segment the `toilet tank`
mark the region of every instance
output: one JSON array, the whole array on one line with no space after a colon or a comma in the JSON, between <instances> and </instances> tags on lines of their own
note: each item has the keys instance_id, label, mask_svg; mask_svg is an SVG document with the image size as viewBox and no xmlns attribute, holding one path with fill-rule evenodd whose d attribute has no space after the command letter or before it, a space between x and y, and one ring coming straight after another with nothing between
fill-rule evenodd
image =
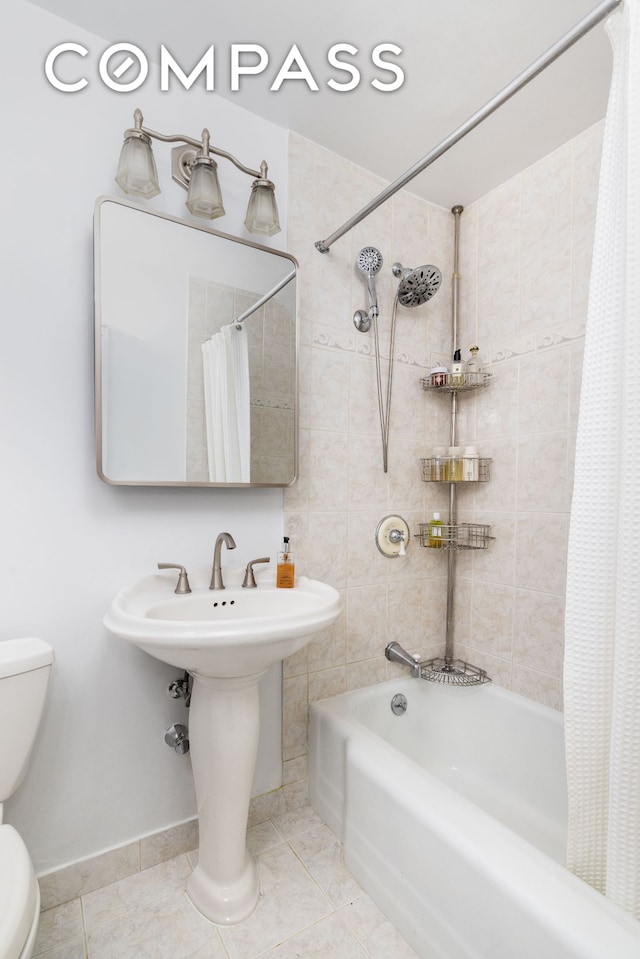
<instances>
[{"instance_id":1,"label":"toilet tank","mask_svg":"<svg viewBox=\"0 0 640 959\"><path fill-rule=\"evenodd\" d=\"M0 738L0 805L11 796L23 779L34 743L44 706L51 667L55 657L52 647L42 639L29 637L0 641L0 730L4 730Z\"/></svg>"}]
</instances>

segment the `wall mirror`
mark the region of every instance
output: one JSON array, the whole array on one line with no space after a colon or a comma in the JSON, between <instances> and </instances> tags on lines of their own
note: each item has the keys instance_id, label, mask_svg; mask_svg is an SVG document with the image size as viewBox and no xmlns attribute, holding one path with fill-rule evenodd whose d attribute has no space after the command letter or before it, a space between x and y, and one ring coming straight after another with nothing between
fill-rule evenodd
<instances>
[{"instance_id":1,"label":"wall mirror","mask_svg":"<svg viewBox=\"0 0 640 959\"><path fill-rule=\"evenodd\" d=\"M94 214L94 243L97 467L99 476L109 484L179 486L290 486L295 479L297 458L297 370L296 261L290 255L112 197L98 198Z\"/></svg>"}]
</instances>

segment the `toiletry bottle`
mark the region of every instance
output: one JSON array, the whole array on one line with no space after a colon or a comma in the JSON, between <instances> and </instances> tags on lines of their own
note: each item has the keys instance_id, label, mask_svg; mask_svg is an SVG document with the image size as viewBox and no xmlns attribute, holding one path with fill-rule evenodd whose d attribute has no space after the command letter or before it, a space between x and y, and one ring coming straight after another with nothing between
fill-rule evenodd
<instances>
[{"instance_id":1,"label":"toiletry bottle","mask_svg":"<svg viewBox=\"0 0 640 959\"><path fill-rule=\"evenodd\" d=\"M433 449L427 449L424 454L423 465L423 478L425 481L429 481L433 480L433 468L434 459L433 461L434 454Z\"/></svg>"},{"instance_id":2,"label":"toiletry bottle","mask_svg":"<svg viewBox=\"0 0 640 959\"><path fill-rule=\"evenodd\" d=\"M440 513L435 511L429 525L429 548L443 548L443 524L440 518Z\"/></svg>"},{"instance_id":3,"label":"toiletry bottle","mask_svg":"<svg viewBox=\"0 0 640 959\"><path fill-rule=\"evenodd\" d=\"M289 549L289 537L284 536L282 551L279 552L277 557L276 586L279 588L294 588L295 568L293 556Z\"/></svg>"},{"instance_id":4,"label":"toiletry bottle","mask_svg":"<svg viewBox=\"0 0 640 959\"><path fill-rule=\"evenodd\" d=\"M448 456L446 462L446 472L445 479L451 482L458 482L463 480L463 462L461 454L461 447L457 446L450 446L448 449Z\"/></svg>"},{"instance_id":5,"label":"toiletry bottle","mask_svg":"<svg viewBox=\"0 0 640 959\"><path fill-rule=\"evenodd\" d=\"M464 385L464 366L462 362L460 349L456 349L454 353L453 363L451 368L450 385L453 387L459 387Z\"/></svg>"},{"instance_id":6,"label":"toiletry bottle","mask_svg":"<svg viewBox=\"0 0 640 959\"><path fill-rule=\"evenodd\" d=\"M463 468L463 477L464 481L469 482L477 481L479 478L479 459L477 447L470 445L464 447Z\"/></svg>"},{"instance_id":7,"label":"toiletry bottle","mask_svg":"<svg viewBox=\"0 0 640 959\"><path fill-rule=\"evenodd\" d=\"M445 452L445 447L434 447L433 454L432 480L438 482L443 482L445 479L445 471L446 463Z\"/></svg>"},{"instance_id":8,"label":"toiletry bottle","mask_svg":"<svg viewBox=\"0 0 640 959\"><path fill-rule=\"evenodd\" d=\"M466 364L466 373L471 374L470 381L472 383L477 383L478 379L477 374L481 373L481 366L478 358L479 348L475 345L469 348L471 355Z\"/></svg>"}]
</instances>

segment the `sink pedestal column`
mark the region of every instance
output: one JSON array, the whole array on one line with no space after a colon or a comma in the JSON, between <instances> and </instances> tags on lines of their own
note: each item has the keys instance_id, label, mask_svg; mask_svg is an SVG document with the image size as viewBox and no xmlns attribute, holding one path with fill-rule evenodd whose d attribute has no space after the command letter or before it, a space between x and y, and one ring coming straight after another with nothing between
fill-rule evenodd
<instances>
[{"instance_id":1,"label":"sink pedestal column","mask_svg":"<svg viewBox=\"0 0 640 959\"><path fill-rule=\"evenodd\" d=\"M199 861L187 885L187 894L197 909L207 918L215 923L230 924L242 921L254 910L259 894L257 870L246 848L246 830L259 735L259 699L258 684L264 673L240 678L212 678L194 674L190 712L189 739L199 818Z\"/></svg>"}]
</instances>

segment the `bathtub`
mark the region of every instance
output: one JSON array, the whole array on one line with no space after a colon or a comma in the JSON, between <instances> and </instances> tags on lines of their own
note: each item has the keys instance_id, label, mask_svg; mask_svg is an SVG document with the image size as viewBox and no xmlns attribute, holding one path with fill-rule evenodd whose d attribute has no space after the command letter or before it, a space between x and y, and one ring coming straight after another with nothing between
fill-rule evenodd
<instances>
[{"instance_id":1,"label":"bathtub","mask_svg":"<svg viewBox=\"0 0 640 959\"><path fill-rule=\"evenodd\" d=\"M312 704L310 711L309 778L311 803L320 816L343 839L345 863L355 877L422 959L640 959L640 923L564 868L567 812L562 714L492 684L459 689L407 677ZM396 693L406 697L406 712L396 715L390 707Z\"/></svg>"}]
</instances>

